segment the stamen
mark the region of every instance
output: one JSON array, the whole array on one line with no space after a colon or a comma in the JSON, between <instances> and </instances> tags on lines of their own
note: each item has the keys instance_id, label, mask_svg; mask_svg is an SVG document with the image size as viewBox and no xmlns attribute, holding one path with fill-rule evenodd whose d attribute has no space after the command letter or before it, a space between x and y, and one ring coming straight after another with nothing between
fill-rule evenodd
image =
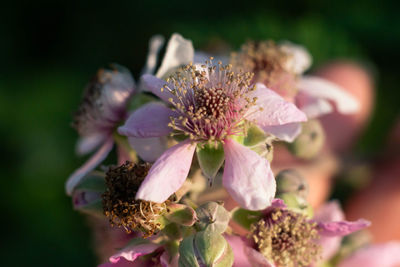
<instances>
[{"instance_id":1,"label":"stamen","mask_svg":"<svg viewBox=\"0 0 400 267\"><path fill-rule=\"evenodd\" d=\"M172 117L169 125L174 131L171 135L183 134L196 141L205 142L221 142L229 135L235 134L239 132L243 132L243 124L241 123L248 108L255 104L256 99L248 97L249 93L253 91L254 87L250 85L254 74L247 72L234 72L231 65L224 66L219 62L218 67L212 64L212 58L203 66L189 64L185 66L173 76L168 79L170 86L164 86L163 90L170 92L172 96L170 101L174 106L173 110L177 112L178 116Z\"/></svg>"},{"instance_id":2,"label":"stamen","mask_svg":"<svg viewBox=\"0 0 400 267\"><path fill-rule=\"evenodd\" d=\"M286 210L279 209L275 209L264 218L251 226L251 236L256 244L257 248L268 260L272 261L278 266L296 267L299 266L308 266L320 258L322 250L321 246L316 242L319 238L316 223L308 221L304 215Z\"/></svg>"},{"instance_id":3,"label":"stamen","mask_svg":"<svg viewBox=\"0 0 400 267\"><path fill-rule=\"evenodd\" d=\"M160 230L160 225L157 220L163 213L167 211L167 207L169 200L163 203L153 203L148 201L136 200L135 195L148 172L150 165L146 163L136 165L130 162L128 162L118 167L110 168L106 175L107 190L103 195L103 207L105 215L109 218L110 224L113 226L123 227L127 233L134 231L140 231L144 233L144 237L149 237Z\"/></svg>"}]
</instances>

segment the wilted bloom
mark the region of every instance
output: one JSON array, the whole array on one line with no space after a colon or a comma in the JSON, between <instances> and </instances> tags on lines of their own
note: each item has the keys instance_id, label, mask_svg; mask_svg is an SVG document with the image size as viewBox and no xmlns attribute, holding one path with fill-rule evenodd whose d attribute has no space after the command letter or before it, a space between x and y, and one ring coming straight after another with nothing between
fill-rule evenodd
<instances>
[{"instance_id":1,"label":"wilted bloom","mask_svg":"<svg viewBox=\"0 0 400 267\"><path fill-rule=\"evenodd\" d=\"M171 135L186 139L165 151L152 167L137 194L137 198L160 203L164 201L182 185L188 174L196 147L200 166L207 177L212 178L225 161L223 180L224 186L238 203L247 209L258 210L267 207L271 202L275 193L275 180L268 161L249 148L244 145L247 130L256 125L267 133L272 129L276 131L285 131L286 124L291 124L306 120L306 116L291 103L286 101L278 95L261 84L251 85L252 74L248 73L236 72L232 71L230 66L208 64L201 66L188 65L166 82L147 74L143 78L149 90L174 107L170 108L161 103L150 103L142 107L132 114L123 126L119 128L119 133L129 137L144 138Z\"/></svg>"},{"instance_id":2,"label":"wilted bloom","mask_svg":"<svg viewBox=\"0 0 400 267\"><path fill-rule=\"evenodd\" d=\"M288 42L277 44L271 41L263 41L259 42L251 42L244 44L239 52L232 55L231 61L235 68L255 72L254 81L262 83L288 100L295 102L298 107L307 114L307 118L314 118L333 111L333 105L328 101L333 101L337 107L338 111L344 114L351 114L357 112L359 108L359 104L356 99L339 86L327 80L313 76L302 76L304 72L311 66L312 58L305 48ZM277 137L290 141L294 139L300 132L300 127L292 127L292 135L281 136L280 133L276 133Z\"/></svg>"},{"instance_id":3,"label":"wilted bloom","mask_svg":"<svg viewBox=\"0 0 400 267\"><path fill-rule=\"evenodd\" d=\"M116 65L112 65L112 69L100 69L97 74L92 80L87 87L81 104L75 115L73 125L77 130L81 137L78 143L77 150L79 154L85 154L90 152L99 147L96 153L80 168L73 173L69 178L66 184L66 191L70 195L75 187L83 177L105 159L112 148L114 143L112 135L117 125L127 116L126 105L135 88L134 81L130 73L126 68Z\"/></svg>"},{"instance_id":4,"label":"wilted bloom","mask_svg":"<svg viewBox=\"0 0 400 267\"><path fill-rule=\"evenodd\" d=\"M286 206L281 199L275 199L270 207L263 211L261 216L250 226L250 240L246 240L227 237L228 242L230 242L235 255L235 266L241 266L236 264L236 262L249 262L255 266L308 266L319 261L329 259L337 249L343 236L367 227L369 222L362 220L351 222L339 220L338 215L333 209L337 208L337 203L330 203L318 214L311 219L302 214L291 211ZM333 221L327 221L327 219L333 219Z\"/></svg>"},{"instance_id":5,"label":"wilted bloom","mask_svg":"<svg viewBox=\"0 0 400 267\"><path fill-rule=\"evenodd\" d=\"M134 88L142 89L142 84L140 83L136 86L133 78L127 69L118 65L112 65L112 69L101 69L93 79L86 89L85 94L78 112L76 113L73 125L77 130L81 137L77 146L77 150L79 154L86 154L99 147L98 151L80 168L73 173L69 178L66 185L67 194L71 195L73 190L83 177L97 166L107 157L113 146L113 134L116 126L127 117L127 111L126 107L128 101L134 92ZM157 71L157 77L163 77L179 66L187 64L193 59L194 51L191 41L184 39L180 34L173 34L168 43L165 54L160 67ZM140 150L143 159L147 161L155 161L154 155L160 155L166 147L165 143L155 138L143 140L139 142L132 137L129 141L134 148ZM156 35L151 38L149 48L149 52L146 64L143 70L143 74L153 74L157 63L157 56L165 40L160 36ZM151 144L152 151L149 151L149 143Z\"/></svg>"},{"instance_id":6,"label":"wilted bloom","mask_svg":"<svg viewBox=\"0 0 400 267\"><path fill-rule=\"evenodd\" d=\"M110 257L110 263L101 264L99 267L143 267L154 267L158 266L167 267L178 267L178 260L179 256L177 251L171 255L171 250L166 250L166 244L156 242L156 238L143 240L139 238L134 238L126 247L122 249L117 253Z\"/></svg>"}]
</instances>

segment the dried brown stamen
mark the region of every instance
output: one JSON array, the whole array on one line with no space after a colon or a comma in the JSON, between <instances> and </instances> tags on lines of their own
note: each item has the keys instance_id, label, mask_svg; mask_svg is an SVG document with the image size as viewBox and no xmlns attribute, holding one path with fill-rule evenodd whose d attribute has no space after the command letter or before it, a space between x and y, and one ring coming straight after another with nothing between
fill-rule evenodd
<instances>
[{"instance_id":1,"label":"dried brown stamen","mask_svg":"<svg viewBox=\"0 0 400 267\"><path fill-rule=\"evenodd\" d=\"M110 168L106 175L106 182L107 188L106 192L102 195L103 199L103 207L105 215L108 217L112 226L123 227L128 234L132 231L139 231L143 232L145 237L150 236L159 231L161 226L158 220L163 213L167 211L167 207L169 200L161 204L152 202L135 199L136 194L142 182L150 169L150 165L146 163L142 164L136 164L128 162L118 167Z\"/></svg>"},{"instance_id":2,"label":"dried brown stamen","mask_svg":"<svg viewBox=\"0 0 400 267\"><path fill-rule=\"evenodd\" d=\"M273 262L278 266L296 267L299 266L307 266L313 263L320 257L322 250L321 246L316 242L319 238L316 223L308 221L304 215L292 212L287 210L276 209L264 218L251 226L251 236L256 244L258 250L269 260Z\"/></svg>"}]
</instances>

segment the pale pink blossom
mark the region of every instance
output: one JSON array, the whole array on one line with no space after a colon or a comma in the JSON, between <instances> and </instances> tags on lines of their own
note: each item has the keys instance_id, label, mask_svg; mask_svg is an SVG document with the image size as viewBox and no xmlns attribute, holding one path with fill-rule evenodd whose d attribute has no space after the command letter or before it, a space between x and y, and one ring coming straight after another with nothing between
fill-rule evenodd
<instances>
[{"instance_id":1,"label":"pale pink blossom","mask_svg":"<svg viewBox=\"0 0 400 267\"><path fill-rule=\"evenodd\" d=\"M130 138L153 138L165 136L170 134L188 136L186 140L166 150L154 164L137 194L137 198L155 202L163 202L172 194L181 187L188 174L196 147L208 144L217 146L222 145L224 150L225 164L223 179L224 186L236 201L243 207L254 210L260 210L270 205L275 193L275 180L268 161L235 139L242 138L248 123L255 124L267 133L273 131L285 133L286 128L306 120L306 115L295 106L261 84L251 85L248 73L233 73L228 66L196 66L188 65L183 72L168 82L151 75L144 75L143 79L148 90L158 96L165 103L149 103L137 110L131 115L123 126L119 128L119 133Z\"/></svg>"}]
</instances>

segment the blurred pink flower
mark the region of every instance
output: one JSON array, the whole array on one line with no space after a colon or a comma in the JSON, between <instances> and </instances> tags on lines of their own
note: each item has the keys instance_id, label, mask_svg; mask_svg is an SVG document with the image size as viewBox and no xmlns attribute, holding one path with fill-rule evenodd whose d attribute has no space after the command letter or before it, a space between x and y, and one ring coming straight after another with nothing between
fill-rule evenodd
<instances>
[{"instance_id":1,"label":"blurred pink flower","mask_svg":"<svg viewBox=\"0 0 400 267\"><path fill-rule=\"evenodd\" d=\"M352 267L356 266L369 267L396 267L400 266L400 242L390 242L386 243L378 244L368 246L357 251L339 263L338 267Z\"/></svg>"},{"instance_id":2,"label":"blurred pink flower","mask_svg":"<svg viewBox=\"0 0 400 267\"><path fill-rule=\"evenodd\" d=\"M222 144L225 156L225 170L223 176L223 184L235 200L243 207L253 210L260 210L270 205L275 193L275 180L268 161L249 148L234 140L238 137L243 136L247 121L254 123L267 133L274 131L284 134L291 130L293 125L306 120L305 114L297 109L295 105L286 101L281 97L260 83L253 87L250 83L251 75L247 73L237 73L230 71L230 66L196 66L188 65L178 76L167 82L150 75L144 75L143 79L148 89L164 101L173 105L172 109L161 103L149 103L138 109L129 117L124 126L118 129L120 134L136 138L148 138L165 136L170 134L185 135L189 138L165 151L152 167L137 194L137 198L149 201L163 202L173 193L181 187L188 174L197 144ZM141 152L137 151L140 157Z\"/></svg>"},{"instance_id":3,"label":"blurred pink flower","mask_svg":"<svg viewBox=\"0 0 400 267\"><path fill-rule=\"evenodd\" d=\"M128 101L136 89L140 92L143 86L141 82L136 85L128 69L114 64L115 68L111 70L100 70L86 90L81 106L76 115L74 125L81 137L77 145L77 150L78 154L86 154L99 147L98 151L80 168L73 173L68 179L66 186L67 195L71 195L74 188L80 182L82 178L102 162L107 156L113 147L114 142L112 135L117 125L127 117L128 112L126 108ZM175 33L171 37L167 45L166 51L160 67L156 73L157 77L163 77L179 66L187 64L193 59L194 51L191 41L185 39L180 35ZM164 43L164 39L161 36L157 35L151 38L149 48L146 64L142 72L144 74L151 74L155 72L158 54ZM156 144L159 146L152 146L152 151L147 151L146 157L142 159L149 161L155 160L154 155L160 155L166 146L161 140L154 138L142 140L142 142L138 142L132 138L129 141L133 148L143 151L148 147L148 143ZM126 151L118 147L119 160L122 164L127 158Z\"/></svg>"},{"instance_id":4,"label":"blurred pink flower","mask_svg":"<svg viewBox=\"0 0 400 267\"><path fill-rule=\"evenodd\" d=\"M80 154L86 154L99 147L97 151L93 155L85 164L74 172L68 179L66 186L66 192L70 195L75 187L81 180L84 176L92 170L107 157L112 148L114 143L112 135L115 128L127 115L126 106L127 102L134 91L135 86L133 78L127 69L117 65L113 65L113 69L101 69L93 79L86 89L85 94L80 107L75 116L74 126L77 130L81 137L77 145L77 152Z\"/></svg>"},{"instance_id":5,"label":"blurred pink flower","mask_svg":"<svg viewBox=\"0 0 400 267\"><path fill-rule=\"evenodd\" d=\"M320 239L315 240L311 239L307 241L315 243L311 248L315 248L315 245L320 245L322 248L322 261L327 260L335 254L339 248L342 237L351 233L362 229L369 226L369 222L362 219L354 222L344 221L343 214L337 202L331 202L323 206L314 217L310 220L301 223L315 224L315 229ZM275 267L276 265L268 259L259 251L256 243L252 240L246 239L236 236L232 236L226 235L225 237L231 246L235 256L235 261L234 266L256 266ZM273 226L275 222L281 222L280 219L272 219L273 214L280 209L282 216L288 211L282 200L278 199L274 199L272 205L263 211L266 229ZM303 242L306 240L298 240L299 244L302 249L301 255L307 253L307 249L302 250L310 245ZM283 251L276 252L280 255L284 255ZM290 247L283 247L284 250ZM280 241L275 240L277 244ZM314 229L314 226L309 229Z\"/></svg>"}]
</instances>

